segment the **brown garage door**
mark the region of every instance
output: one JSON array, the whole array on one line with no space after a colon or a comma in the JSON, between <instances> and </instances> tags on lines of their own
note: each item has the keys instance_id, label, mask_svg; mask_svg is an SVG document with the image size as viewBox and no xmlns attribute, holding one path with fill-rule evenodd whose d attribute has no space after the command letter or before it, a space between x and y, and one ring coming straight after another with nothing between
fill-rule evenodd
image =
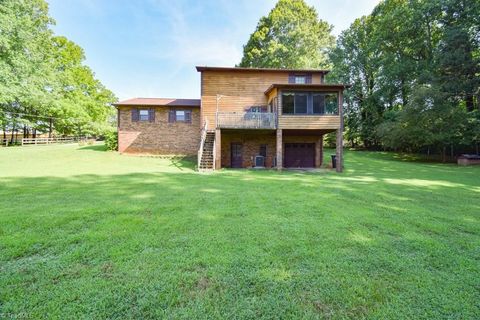
<instances>
[{"instance_id":1,"label":"brown garage door","mask_svg":"<svg viewBox=\"0 0 480 320\"><path fill-rule=\"evenodd\" d=\"M288 168L311 168L315 166L315 143L286 143L285 145L284 166Z\"/></svg>"}]
</instances>

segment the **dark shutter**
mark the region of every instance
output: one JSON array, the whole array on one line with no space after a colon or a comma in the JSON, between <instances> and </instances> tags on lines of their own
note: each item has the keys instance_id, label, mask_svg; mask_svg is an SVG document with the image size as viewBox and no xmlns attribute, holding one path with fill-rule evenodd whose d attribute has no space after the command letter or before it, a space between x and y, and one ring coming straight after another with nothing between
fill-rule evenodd
<instances>
[{"instance_id":1,"label":"dark shutter","mask_svg":"<svg viewBox=\"0 0 480 320\"><path fill-rule=\"evenodd\" d=\"M192 111L190 110L185 110L185 122L188 123L192 123Z\"/></svg>"},{"instance_id":2,"label":"dark shutter","mask_svg":"<svg viewBox=\"0 0 480 320\"><path fill-rule=\"evenodd\" d=\"M168 115L168 122L170 123L174 123L175 121L175 110L169 110Z\"/></svg>"},{"instance_id":3,"label":"dark shutter","mask_svg":"<svg viewBox=\"0 0 480 320\"><path fill-rule=\"evenodd\" d=\"M131 114L132 122L136 122L139 121L139 110L137 108L133 108L132 110L131 108Z\"/></svg>"},{"instance_id":4,"label":"dark shutter","mask_svg":"<svg viewBox=\"0 0 480 320\"><path fill-rule=\"evenodd\" d=\"M150 108L149 111L149 122L155 122L155 110L154 108Z\"/></svg>"},{"instance_id":5,"label":"dark shutter","mask_svg":"<svg viewBox=\"0 0 480 320\"><path fill-rule=\"evenodd\" d=\"M307 74L306 77L306 84L311 84L312 82L312 74Z\"/></svg>"},{"instance_id":6,"label":"dark shutter","mask_svg":"<svg viewBox=\"0 0 480 320\"><path fill-rule=\"evenodd\" d=\"M290 73L288 77L288 83L295 83L295 74L291 73Z\"/></svg>"}]
</instances>

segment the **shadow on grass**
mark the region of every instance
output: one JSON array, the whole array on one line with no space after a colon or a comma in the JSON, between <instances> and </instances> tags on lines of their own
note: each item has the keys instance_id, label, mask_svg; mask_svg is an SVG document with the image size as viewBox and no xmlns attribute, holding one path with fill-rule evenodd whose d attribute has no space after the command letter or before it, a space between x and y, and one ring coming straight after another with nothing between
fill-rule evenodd
<instances>
[{"instance_id":1,"label":"shadow on grass","mask_svg":"<svg viewBox=\"0 0 480 320\"><path fill-rule=\"evenodd\" d=\"M455 174L436 171L435 166L427 173L419 173L400 164L391 171L368 174L375 167L351 164L357 171L343 175L289 172L224 171L216 174L202 175L195 173L138 173L111 175L87 174L67 177L5 178L0 181L0 259L5 266L1 275L12 293L5 299L10 309L68 314L74 306L63 302L66 298L52 293L78 294L79 312L98 310L98 299L112 301L104 309L103 318L113 318L141 301L144 310L151 311L165 305L170 315L181 315L184 310L207 315L212 307L226 317L234 310L241 313L251 309L273 318L295 310L294 315L327 312L348 317L374 317L376 310L402 310L405 301L414 314L432 310L431 305L418 302L428 300L434 305L445 305L456 312L475 312L476 284L479 231L478 201L472 200L472 180L451 181ZM171 163L178 168L192 166L192 161L180 157ZM55 302L50 305L36 303L38 299ZM254 307L249 305L256 300L265 302ZM210 307L198 310L202 303ZM180 302L170 306L171 300ZM463 292L456 297L452 292ZM403 303L396 302L400 295Z\"/></svg>"},{"instance_id":2,"label":"shadow on grass","mask_svg":"<svg viewBox=\"0 0 480 320\"><path fill-rule=\"evenodd\" d=\"M81 146L79 149L79 150L98 151L104 152L109 151L106 146L105 144L95 144L93 145Z\"/></svg>"}]
</instances>

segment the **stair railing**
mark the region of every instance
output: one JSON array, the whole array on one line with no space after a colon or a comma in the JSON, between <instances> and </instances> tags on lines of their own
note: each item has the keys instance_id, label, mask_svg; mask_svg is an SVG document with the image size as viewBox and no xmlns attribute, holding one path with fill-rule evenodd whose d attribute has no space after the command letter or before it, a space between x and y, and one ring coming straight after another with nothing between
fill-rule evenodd
<instances>
[{"instance_id":1,"label":"stair railing","mask_svg":"<svg viewBox=\"0 0 480 320\"><path fill-rule=\"evenodd\" d=\"M213 157L212 170L215 171L216 165L216 132L215 132L213 144Z\"/></svg>"},{"instance_id":2,"label":"stair railing","mask_svg":"<svg viewBox=\"0 0 480 320\"><path fill-rule=\"evenodd\" d=\"M204 125L201 131L201 138L200 145L197 156L197 170L201 171L200 170L200 168L201 160L203 156L203 151L206 138L206 136L208 128L208 121L209 120L205 119Z\"/></svg>"}]
</instances>

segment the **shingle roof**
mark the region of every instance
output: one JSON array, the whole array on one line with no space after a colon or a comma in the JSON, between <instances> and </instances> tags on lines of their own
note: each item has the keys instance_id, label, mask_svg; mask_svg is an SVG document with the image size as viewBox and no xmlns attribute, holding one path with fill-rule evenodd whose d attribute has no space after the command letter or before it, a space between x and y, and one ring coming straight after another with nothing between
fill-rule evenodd
<instances>
[{"instance_id":1,"label":"shingle roof","mask_svg":"<svg viewBox=\"0 0 480 320\"><path fill-rule=\"evenodd\" d=\"M326 74L330 72L330 70L314 69L290 69L284 68L286 69L280 68L255 68L233 67L218 67L200 66L196 66L197 72L208 71L239 71L262 72L282 72L315 73L321 73Z\"/></svg>"},{"instance_id":2,"label":"shingle roof","mask_svg":"<svg viewBox=\"0 0 480 320\"><path fill-rule=\"evenodd\" d=\"M161 98L134 98L126 100L113 104L116 106L126 105L131 106L137 105L140 106L183 106L196 107L200 107L201 103L201 99L183 99Z\"/></svg>"}]
</instances>

